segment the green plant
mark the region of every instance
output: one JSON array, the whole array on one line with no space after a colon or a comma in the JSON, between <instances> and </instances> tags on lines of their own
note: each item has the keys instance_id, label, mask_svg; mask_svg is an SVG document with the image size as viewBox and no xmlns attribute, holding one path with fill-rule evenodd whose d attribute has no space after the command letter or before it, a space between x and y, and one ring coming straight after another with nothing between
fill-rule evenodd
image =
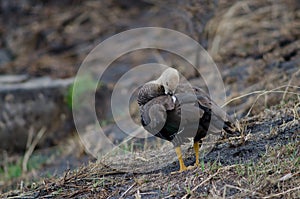
<instances>
[{"instance_id":1,"label":"green plant","mask_svg":"<svg viewBox=\"0 0 300 199\"><path fill-rule=\"evenodd\" d=\"M9 179L10 178L15 178L21 176L22 172L21 164L11 164L13 165L8 165L7 169L8 167L8 170L7 171Z\"/></svg>"},{"instance_id":2,"label":"green plant","mask_svg":"<svg viewBox=\"0 0 300 199\"><path fill-rule=\"evenodd\" d=\"M0 179L7 180L14 178L20 177L22 173L22 171L21 162L19 161L15 163L10 163L6 165L4 165L4 168L0 168Z\"/></svg>"},{"instance_id":3,"label":"green plant","mask_svg":"<svg viewBox=\"0 0 300 199\"><path fill-rule=\"evenodd\" d=\"M201 159L201 170L204 171L205 170L205 166L204 159Z\"/></svg>"},{"instance_id":4,"label":"green plant","mask_svg":"<svg viewBox=\"0 0 300 199\"><path fill-rule=\"evenodd\" d=\"M73 83L69 88L67 93L65 97L65 100L69 108L78 108L82 102L83 101L81 101L85 94L88 92L94 91L102 86L102 84L97 82L95 79L93 79L91 75L83 75L85 76L77 77Z\"/></svg>"},{"instance_id":5,"label":"green plant","mask_svg":"<svg viewBox=\"0 0 300 199\"><path fill-rule=\"evenodd\" d=\"M220 160L215 160L212 164L211 162L209 168L211 173L213 173L217 172L218 169L222 167L222 164L218 161ZM204 165L204 160L201 161L201 166L203 167L202 170L203 172L204 170L203 171Z\"/></svg>"},{"instance_id":6,"label":"green plant","mask_svg":"<svg viewBox=\"0 0 300 199\"><path fill-rule=\"evenodd\" d=\"M189 195L193 194L192 193L190 186L186 186L188 187L185 187L186 193Z\"/></svg>"},{"instance_id":7,"label":"green plant","mask_svg":"<svg viewBox=\"0 0 300 199\"><path fill-rule=\"evenodd\" d=\"M22 170L22 166L23 158L21 158L15 162L12 162L8 163L1 168L0 169L0 178L3 179L10 179L17 178L21 176L23 171ZM40 168L42 164L43 164L47 161L46 157L44 157L40 155L35 155L31 156L27 164L28 166L28 171Z\"/></svg>"}]
</instances>

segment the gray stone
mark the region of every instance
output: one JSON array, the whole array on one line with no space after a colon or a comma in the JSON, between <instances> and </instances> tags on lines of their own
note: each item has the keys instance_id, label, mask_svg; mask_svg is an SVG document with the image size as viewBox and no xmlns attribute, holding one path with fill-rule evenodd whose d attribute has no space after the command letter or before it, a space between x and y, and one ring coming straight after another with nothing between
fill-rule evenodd
<instances>
[{"instance_id":1,"label":"gray stone","mask_svg":"<svg viewBox=\"0 0 300 199\"><path fill-rule=\"evenodd\" d=\"M28 136L30 131L33 131L33 137L44 127L46 128L46 132L40 141L38 146L47 146L58 141L69 132L62 130L64 128L65 122L71 116L71 112L65 102L65 97L68 91L69 86L73 83L73 79L60 79L54 80L48 77L45 77L33 79L27 79L23 76L9 76L0 78L0 145L0 149L11 151L21 151L25 150ZM2 80L7 79L6 84Z\"/></svg>"}]
</instances>

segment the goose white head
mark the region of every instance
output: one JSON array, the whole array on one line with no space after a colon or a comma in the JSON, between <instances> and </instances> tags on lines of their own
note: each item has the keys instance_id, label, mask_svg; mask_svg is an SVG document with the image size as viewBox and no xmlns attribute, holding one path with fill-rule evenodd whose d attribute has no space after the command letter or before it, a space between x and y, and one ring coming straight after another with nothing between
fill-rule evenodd
<instances>
[{"instance_id":1,"label":"goose white head","mask_svg":"<svg viewBox=\"0 0 300 199\"><path fill-rule=\"evenodd\" d=\"M165 93L166 94L168 94L173 95L175 92L179 83L179 74L177 70L173 68L169 68L167 69L166 69L156 81L156 82L160 84L164 87Z\"/></svg>"}]
</instances>

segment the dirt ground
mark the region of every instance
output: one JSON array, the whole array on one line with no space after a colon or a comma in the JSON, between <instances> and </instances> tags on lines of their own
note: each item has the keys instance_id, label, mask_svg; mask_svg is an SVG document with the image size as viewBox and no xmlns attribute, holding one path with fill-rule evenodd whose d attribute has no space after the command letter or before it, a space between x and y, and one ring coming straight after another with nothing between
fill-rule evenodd
<instances>
[{"instance_id":1,"label":"dirt ground","mask_svg":"<svg viewBox=\"0 0 300 199\"><path fill-rule=\"evenodd\" d=\"M228 97L226 107L229 113L239 118L238 124L241 134L221 136L213 150L203 158L200 167L178 174L170 174L179 169L178 161L174 161L162 168L151 171L134 171L128 172L111 168L89 156L80 145L76 133L52 148L38 150L33 154L40 154L48 159L37 168L27 173L12 179L0 179L0 198L85 198L89 197L104 198L285 198L300 198L300 142L300 103L300 4L297 0L281 1L210 1L179 1L175 3L155 1L131 1L127 3L117 0L100 2L91 0L87 1L71 0L38 2L32 1L24 1L20 4L15 1L6 0L1 5L0 31L1 35L0 52L0 74L28 74L32 76L50 75L54 78L64 78L74 76L82 61L87 54L95 45L114 34L134 27L155 26L171 28L185 33L198 41L205 47L216 62L224 80ZM150 59L148 54L136 54L126 59L124 63L138 65L146 57ZM192 148L188 148L184 156L186 164L191 165L195 162ZM9 155L8 161L15 162L24 154ZM181 63L165 55L166 60L175 65ZM190 80L197 78L191 74ZM117 70L118 75L125 71Z\"/></svg>"},{"instance_id":2,"label":"dirt ground","mask_svg":"<svg viewBox=\"0 0 300 199\"><path fill-rule=\"evenodd\" d=\"M171 174L171 172L178 170L179 166L177 160L163 168L149 172L146 171L146 166L150 163L145 161L145 172L126 172L114 169L99 162L89 164L71 171L66 171L62 177L52 177L44 178L41 183L36 184L6 193L1 197L34 198L73 198L85 198L89 197L106 198L193 198L205 197L212 198L218 197L233 198L249 197L254 198L298 198L300 194L299 181L300 183L299 158L300 153L299 142L300 137L299 110L295 118L295 106L294 102L290 102L282 107L274 107L254 117L240 120L244 134L220 139L213 150L203 159L202 166L182 173ZM191 165L196 161L191 148L184 156L187 165ZM122 156L115 159L125 158L128 162L128 157Z\"/></svg>"}]
</instances>

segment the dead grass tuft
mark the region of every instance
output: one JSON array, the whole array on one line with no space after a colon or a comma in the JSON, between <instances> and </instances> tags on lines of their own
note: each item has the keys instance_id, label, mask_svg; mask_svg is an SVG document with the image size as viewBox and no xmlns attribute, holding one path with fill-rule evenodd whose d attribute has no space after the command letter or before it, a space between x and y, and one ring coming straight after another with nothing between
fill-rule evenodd
<instances>
[{"instance_id":1,"label":"dead grass tuft","mask_svg":"<svg viewBox=\"0 0 300 199\"><path fill-rule=\"evenodd\" d=\"M91 163L85 167L81 167L73 171L67 171L61 178L47 178L37 184L24 185L23 190L15 190L0 196L1 197L45 197L56 198L89 197L106 198L110 197L123 198L133 197L140 198L168 198L172 197L189 198L197 198L201 197L216 198L244 198L248 197L261 198L298 198L300 194L300 174L299 170L300 164L300 148L299 123L297 119L293 118L295 110L299 113L299 103L291 102L282 107L278 106L270 109L254 117L246 118L240 121L241 128L244 129L244 135L228 138L225 140L219 140L218 147L223 146L222 151L230 153L230 147L226 148L223 144L243 140L243 144L232 146L237 149L254 141L259 142L266 140L273 140L281 134L285 135L292 130L295 131L289 138L288 144L280 143L272 146L267 144L265 152L259 160L255 161L242 162L238 163L234 162L228 165L222 165L218 159L211 161L201 163L201 167L185 172L171 175L170 165L160 170L149 172L145 169L144 172L137 173L128 171L124 172L113 169L101 163ZM153 160L144 161L138 158L134 160L140 164L144 164L146 168ZM272 121L273 128L268 131L264 129L265 123ZM251 134L251 130L258 131L254 129L260 129L270 133L258 135L256 131ZM114 161L123 159L129 161L127 156L121 156ZM285 117L291 118L279 123Z\"/></svg>"}]
</instances>

